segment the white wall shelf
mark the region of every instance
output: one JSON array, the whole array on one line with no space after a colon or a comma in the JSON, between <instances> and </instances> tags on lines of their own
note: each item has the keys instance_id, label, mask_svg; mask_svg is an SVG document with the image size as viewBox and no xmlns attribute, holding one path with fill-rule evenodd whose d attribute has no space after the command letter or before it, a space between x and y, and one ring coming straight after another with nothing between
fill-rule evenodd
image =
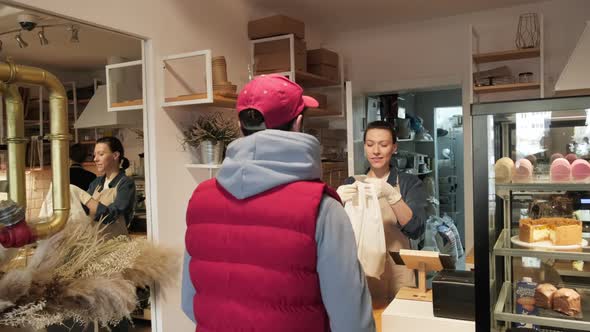
<instances>
[{"instance_id":1,"label":"white wall shelf","mask_svg":"<svg viewBox=\"0 0 590 332\"><path fill-rule=\"evenodd\" d=\"M185 164L185 167L189 169L219 169L221 166L221 164Z\"/></svg>"},{"instance_id":2,"label":"white wall shelf","mask_svg":"<svg viewBox=\"0 0 590 332\"><path fill-rule=\"evenodd\" d=\"M235 93L224 93L216 94L213 89L212 66L212 59L211 50L202 50L198 51L168 56L162 58L162 67L164 72L163 93L162 107L171 107L193 105L199 105L224 108L235 108L237 96ZM195 69L200 67L203 68L201 70ZM198 78L204 76L204 80Z\"/></svg>"},{"instance_id":3,"label":"white wall shelf","mask_svg":"<svg viewBox=\"0 0 590 332\"><path fill-rule=\"evenodd\" d=\"M253 75L258 75L269 74L272 72L258 72L256 69L257 65L256 60L256 45L283 40L289 41L289 57L290 61L288 70L273 72L271 73L282 75L297 83L306 90L313 90L313 92L324 92L327 94L333 94L338 93L338 103L334 100L329 100L328 105L325 109L308 109L305 115L309 118L330 119L345 119L345 113L344 80L343 59L339 55L339 68L338 68L340 80L334 80L304 71L296 69L295 58L295 38L293 34L284 35L266 38L251 40L251 68L253 68Z\"/></svg>"},{"instance_id":4,"label":"white wall shelf","mask_svg":"<svg viewBox=\"0 0 590 332\"><path fill-rule=\"evenodd\" d=\"M132 61L107 65L105 68L106 73L107 91L107 106L109 112L121 111L142 110L144 106L143 89L143 60ZM134 89L137 85L138 89Z\"/></svg>"}]
</instances>

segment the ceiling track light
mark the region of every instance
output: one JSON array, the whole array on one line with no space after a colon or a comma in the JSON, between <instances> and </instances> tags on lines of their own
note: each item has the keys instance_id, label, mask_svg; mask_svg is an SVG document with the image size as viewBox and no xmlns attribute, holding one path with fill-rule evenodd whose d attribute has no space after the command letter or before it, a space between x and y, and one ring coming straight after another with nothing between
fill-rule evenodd
<instances>
[{"instance_id":1,"label":"ceiling track light","mask_svg":"<svg viewBox=\"0 0 590 332\"><path fill-rule=\"evenodd\" d=\"M42 29L38 32L38 35L39 41L42 46L44 46L49 44L49 42L44 33L44 28L40 28Z\"/></svg>"},{"instance_id":2,"label":"ceiling track light","mask_svg":"<svg viewBox=\"0 0 590 332\"><path fill-rule=\"evenodd\" d=\"M66 27L66 30L70 32L70 37L69 39L70 43L80 43L79 34L80 27L76 25L61 23L63 24L45 25L38 25L27 27L30 29L25 29L21 28L3 32L0 33L0 36L10 35L15 33L14 38L20 48L26 48L30 45L23 39L22 32L25 31L33 31L33 34L35 29L38 29L37 36L39 40L40 45L43 46L49 45L49 41L45 34L45 28L49 28ZM3 48L3 43L0 39L0 52Z\"/></svg>"},{"instance_id":3,"label":"ceiling track light","mask_svg":"<svg viewBox=\"0 0 590 332\"><path fill-rule=\"evenodd\" d=\"M28 47L28 43L23 39L20 32L15 36L15 39L17 43L20 48L24 48Z\"/></svg>"}]
</instances>

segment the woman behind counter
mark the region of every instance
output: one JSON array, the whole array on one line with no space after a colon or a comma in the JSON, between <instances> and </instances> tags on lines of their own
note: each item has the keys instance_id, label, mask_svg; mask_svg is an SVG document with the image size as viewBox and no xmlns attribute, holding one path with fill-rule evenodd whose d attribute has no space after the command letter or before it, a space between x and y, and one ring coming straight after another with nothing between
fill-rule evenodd
<instances>
[{"instance_id":1,"label":"woman behind counter","mask_svg":"<svg viewBox=\"0 0 590 332\"><path fill-rule=\"evenodd\" d=\"M410 239L419 239L424 235L426 214L425 209L427 198L422 181L417 176L399 172L391 160L393 155L397 150L395 131L390 123L383 121L376 121L369 124L364 134L364 149L366 157L370 163L370 167L366 175L360 175L348 178L337 190L343 202L352 200L354 196L358 194L356 183L360 181L372 182L376 184L383 220L387 251L395 251L411 248ZM415 287L415 281L414 272L403 266L397 266L388 254L384 272L379 279L367 276L368 284L375 307L385 306L391 302L400 288L406 286Z\"/></svg>"},{"instance_id":2,"label":"woman behind counter","mask_svg":"<svg viewBox=\"0 0 590 332\"><path fill-rule=\"evenodd\" d=\"M103 175L96 178L90 185L87 192L81 191L79 193L80 199L87 214L91 216L94 221L101 222L106 225L105 234L106 238L111 238L121 235L128 235L127 229L133 217L135 200L136 200L136 190L134 181L125 175L125 171L129 166L129 161L124 155L124 149L119 139L112 137L102 137L96 142L94 153L94 161L97 167L98 172Z\"/></svg>"}]
</instances>

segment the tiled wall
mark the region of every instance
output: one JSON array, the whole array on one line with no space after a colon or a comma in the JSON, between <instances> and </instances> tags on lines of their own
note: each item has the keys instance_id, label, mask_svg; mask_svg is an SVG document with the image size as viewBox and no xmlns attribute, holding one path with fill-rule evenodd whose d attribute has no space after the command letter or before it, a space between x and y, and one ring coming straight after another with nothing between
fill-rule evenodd
<instances>
[{"instance_id":1,"label":"tiled wall","mask_svg":"<svg viewBox=\"0 0 590 332\"><path fill-rule=\"evenodd\" d=\"M41 207L50 186L52 174L51 169L45 167L44 170L39 170L27 171L26 176L26 182L27 212L26 216L27 220L34 219L38 217ZM7 193L0 193L0 199L2 200L7 199ZM6 179L6 172L0 172L0 178Z\"/></svg>"}]
</instances>

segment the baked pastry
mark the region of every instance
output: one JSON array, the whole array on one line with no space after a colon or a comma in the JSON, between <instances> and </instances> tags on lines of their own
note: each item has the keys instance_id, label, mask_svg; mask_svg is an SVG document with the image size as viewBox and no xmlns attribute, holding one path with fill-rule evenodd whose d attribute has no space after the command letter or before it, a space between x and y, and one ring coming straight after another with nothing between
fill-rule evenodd
<instances>
[{"instance_id":1,"label":"baked pastry","mask_svg":"<svg viewBox=\"0 0 590 332\"><path fill-rule=\"evenodd\" d=\"M572 163L572 167L571 171L573 179L578 181L583 180L590 178L590 163L587 161L583 159L577 159Z\"/></svg>"},{"instance_id":2,"label":"baked pastry","mask_svg":"<svg viewBox=\"0 0 590 332\"><path fill-rule=\"evenodd\" d=\"M572 163L577 159L577 155L573 153L570 153L565 156L566 161L567 159L568 161L568 162Z\"/></svg>"},{"instance_id":3,"label":"baked pastry","mask_svg":"<svg viewBox=\"0 0 590 332\"><path fill-rule=\"evenodd\" d=\"M578 220L566 218L543 218L539 219L521 219L519 223L519 240L530 243L550 240L553 245L573 245L580 244L582 240L582 223Z\"/></svg>"},{"instance_id":4,"label":"baked pastry","mask_svg":"<svg viewBox=\"0 0 590 332\"><path fill-rule=\"evenodd\" d=\"M557 288L551 284L547 283L543 283L538 285L535 290L535 296L534 294L535 302L535 306L538 307L550 309L552 308L552 302L554 294L557 290Z\"/></svg>"},{"instance_id":5,"label":"baked pastry","mask_svg":"<svg viewBox=\"0 0 590 332\"><path fill-rule=\"evenodd\" d=\"M533 173L533 166L531 162L527 159L522 159L518 160L515 164L515 172L513 178L513 180L520 181L526 180L531 178Z\"/></svg>"},{"instance_id":6,"label":"baked pastry","mask_svg":"<svg viewBox=\"0 0 590 332\"><path fill-rule=\"evenodd\" d=\"M553 161L550 167L550 176L552 181L567 181L570 179L571 171L571 166L569 161L563 158L558 158Z\"/></svg>"},{"instance_id":7,"label":"baked pastry","mask_svg":"<svg viewBox=\"0 0 590 332\"><path fill-rule=\"evenodd\" d=\"M550 162L553 163L554 161L555 160L559 158L564 158L564 156L560 153L555 153L551 155Z\"/></svg>"},{"instance_id":8,"label":"baked pastry","mask_svg":"<svg viewBox=\"0 0 590 332\"><path fill-rule=\"evenodd\" d=\"M513 175L515 171L515 165L513 160L507 157L500 158L495 164L495 179L496 183L510 183Z\"/></svg>"},{"instance_id":9,"label":"baked pastry","mask_svg":"<svg viewBox=\"0 0 590 332\"><path fill-rule=\"evenodd\" d=\"M581 298L579 294L575 290L567 288L562 288L553 293L553 300L552 304L553 306L553 310L558 311L565 314L569 316L573 316L579 314L581 311Z\"/></svg>"}]
</instances>

